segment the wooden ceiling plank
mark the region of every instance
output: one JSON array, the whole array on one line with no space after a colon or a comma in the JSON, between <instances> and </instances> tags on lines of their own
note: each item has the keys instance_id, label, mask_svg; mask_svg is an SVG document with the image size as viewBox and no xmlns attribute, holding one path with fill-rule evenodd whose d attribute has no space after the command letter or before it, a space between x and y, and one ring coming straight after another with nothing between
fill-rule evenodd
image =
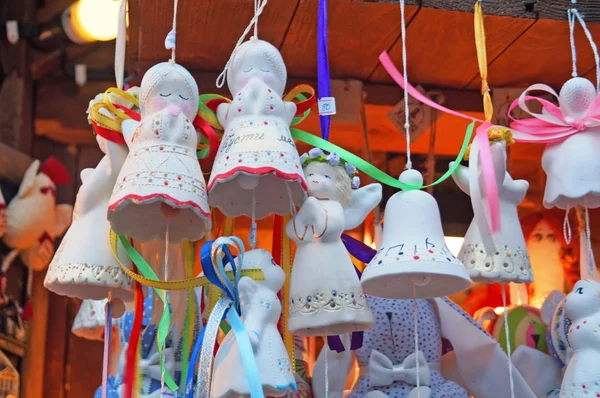
<instances>
[{"instance_id":1,"label":"wooden ceiling plank","mask_svg":"<svg viewBox=\"0 0 600 398\"><path fill-rule=\"evenodd\" d=\"M177 28L177 62L189 68L217 71L223 68L243 31L253 17L254 9L252 1L226 0L209 0L200 7L195 0L179 0ZM171 2L155 2L154 7L140 7L140 32L138 73L143 74L147 68L156 62L169 60L169 52L164 49L164 40L171 27L173 11ZM258 30L259 38L268 41L276 46L280 46L294 13L298 0L270 0L266 6L259 20Z\"/></svg>"},{"instance_id":2,"label":"wooden ceiling plank","mask_svg":"<svg viewBox=\"0 0 600 398\"><path fill-rule=\"evenodd\" d=\"M330 0L328 12L328 36L330 69L332 77L366 79L375 67L378 61L377 57L381 51L390 47L398 38L400 31L400 16L398 4L370 4L346 0ZM281 50L290 76L317 76L317 22L318 0L300 0L299 6ZM407 21L417 11L418 7L408 6L406 12Z\"/></svg>"},{"instance_id":3,"label":"wooden ceiling plank","mask_svg":"<svg viewBox=\"0 0 600 398\"><path fill-rule=\"evenodd\" d=\"M422 8L407 30L407 44L408 70L409 80L413 83L443 87L463 88L478 72L472 13L450 12L427 8ZM506 49L523 32L527 30L536 20L518 19L499 16L484 16L484 22L486 30L488 59L492 59ZM376 82L392 82L390 77L380 64L369 80ZM400 41L388 52L397 65L402 65L402 43Z\"/></svg>"},{"instance_id":4,"label":"wooden ceiling plank","mask_svg":"<svg viewBox=\"0 0 600 398\"><path fill-rule=\"evenodd\" d=\"M537 83L543 83L558 88L571 76L572 61L570 51L568 23L564 21L546 20L539 20L528 30L511 46L500 56L490 63L488 70L488 79L490 87L522 87ZM594 57L586 37L580 29L576 29L575 36L579 72L587 71L594 67ZM588 24L593 37L600 34L600 25ZM473 89L478 88L479 83L476 79L467 87Z\"/></svg>"}]
</instances>

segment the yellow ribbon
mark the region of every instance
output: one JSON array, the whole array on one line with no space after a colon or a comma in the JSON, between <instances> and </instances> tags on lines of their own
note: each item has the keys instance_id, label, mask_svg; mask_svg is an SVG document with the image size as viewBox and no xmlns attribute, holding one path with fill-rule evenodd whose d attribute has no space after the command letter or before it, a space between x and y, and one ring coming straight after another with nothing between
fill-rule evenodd
<instances>
[{"instance_id":1,"label":"yellow ribbon","mask_svg":"<svg viewBox=\"0 0 600 398\"><path fill-rule=\"evenodd\" d=\"M148 287L163 290L186 290L195 288L200 286L205 287L210 285L209 281L205 276L171 281L164 281L147 278L132 271L126 266L122 262L118 254L118 235L111 230L110 233L110 244L115 258L125 273L136 281ZM242 270L241 275L244 276L248 276L255 280L265 280L264 274L261 269L255 268ZM233 272L229 271L228 276L232 281L234 277Z\"/></svg>"},{"instance_id":2,"label":"yellow ribbon","mask_svg":"<svg viewBox=\"0 0 600 398\"><path fill-rule=\"evenodd\" d=\"M127 92L122 90L115 87L111 87L106 90L104 94L104 102L107 108L116 116L122 121L124 120L131 119L125 112L115 107L110 100L109 95L111 92L119 96L132 103L135 107L139 108L139 101L134 96Z\"/></svg>"},{"instance_id":3,"label":"yellow ribbon","mask_svg":"<svg viewBox=\"0 0 600 398\"><path fill-rule=\"evenodd\" d=\"M491 123L493 115L493 106L489 90L489 86L487 80L487 76L488 72L487 67L487 63L486 42L482 8L481 3L477 0L474 7L474 22L475 38L478 63L482 82L481 85L481 92L483 96L484 113L486 122L490 122Z\"/></svg>"},{"instance_id":4,"label":"yellow ribbon","mask_svg":"<svg viewBox=\"0 0 600 398\"><path fill-rule=\"evenodd\" d=\"M292 264L292 247L290 239L285 232L287 223L290 219L290 216L281 217L281 252L282 262L281 266L285 274L285 278L286 282L282 289L282 326L283 338L294 374L296 373L296 366L295 345L294 336L288 331L289 313L290 288L289 281L291 280Z\"/></svg>"}]
</instances>

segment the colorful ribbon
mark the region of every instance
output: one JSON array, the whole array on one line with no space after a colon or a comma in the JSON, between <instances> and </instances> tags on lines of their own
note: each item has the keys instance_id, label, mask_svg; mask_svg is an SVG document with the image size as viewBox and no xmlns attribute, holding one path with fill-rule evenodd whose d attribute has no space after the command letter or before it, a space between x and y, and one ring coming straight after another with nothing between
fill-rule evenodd
<instances>
[{"instance_id":1,"label":"colorful ribbon","mask_svg":"<svg viewBox=\"0 0 600 398\"><path fill-rule=\"evenodd\" d=\"M331 97L331 91L330 72L328 56L328 35L327 31L328 25L327 0L319 0L318 23L317 32L318 30L317 45L317 57L318 73L317 77L318 87L318 93L319 99L326 97ZM320 121L321 133L323 139L328 140L330 131L330 115L320 115L319 117Z\"/></svg>"},{"instance_id":2,"label":"colorful ribbon","mask_svg":"<svg viewBox=\"0 0 600 398\"><path fill-rule=\"evenodd\" d=\"M600 95L597 96L585 115L581 118L577 118L569 112L566 107L560 107L544 99L529 95L529 91L541 91L550 94L557 98L560 105L560 99L557 93L550 87L544 84L534 84L526 89L521 96L512 103L509 109L509 116L513 121L511 124L514 139L518 142L537 143L548 143L561 142L570 136L586 130L592 128L600 126ZM512 116L512 112L517 106L527 113L533 117L516 121ZM543 109L542 113L536 113L531 111L525 102L529 100L534 100L541 104Z\"/></svg>"},{"instance_id":3,"label":"colorful ribbon","mask_svg":"<svg viewBox=\"0 0 600 398\"><path fill-rule=\"evenodd\" d=\"M479 143L480 156L485 192L488 203L491 228L492 233L500 231L500 213L498 192L497 185L495 178L490 146L487 134L487 131L494 126L490 123L461 113L444 107L431 100L422 94L411 85L404 87L403 76L397 69L386 51L384 51L379 58L381 63L388 73L399 86L407 91L414 98L426 105L443 112L476 122L483 123L476 129L476 136ZM457 157L457 163L463 159L461 155L459 161ZM455 161L454 166L457 166Z\"/></svg>"},{"instance_id":4,"label":"colorful ribbon","mask_svg":"<svg viewBox=\"0 0 600 398\"><path fill-rule=\"evenodd\" d=\"M244 252L243 242L238 237L221 237L212 242L205 243L201 251L201 260L204 272L210 282L221 289L227 296L220 299L210 316L206 328L205 336L202 346L195 397L210 397L210 385L212 369L212 360L218 327L224 315L225 315L234 333L239 348L250 390L250 397L255 398L264 398L261 381L249 336L239 316L239 300L238 285L241 275ZM231 266L234 280L230 280L226 272L223 256ZM238 253L239 261L235 261L227 246L235 248ZM235 377L242 377L242 375L235 375Z\"/></svg>"}]
</instances>

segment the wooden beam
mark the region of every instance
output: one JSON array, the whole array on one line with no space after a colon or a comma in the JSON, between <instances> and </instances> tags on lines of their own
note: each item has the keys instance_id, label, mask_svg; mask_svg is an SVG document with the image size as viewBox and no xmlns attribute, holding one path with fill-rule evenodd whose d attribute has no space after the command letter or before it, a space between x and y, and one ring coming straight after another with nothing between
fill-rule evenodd
<instances>
[{"instance_id":1,"label":"wooden beam","mask_svg":"<svg viewBox=\"0 0 600 398\"><path fill-rule=\"evenodd\" d=\"M567 20L567 8L571 6L570 2L563 0L486 0L483 4L484 11L487 15L506 16L516 18ZM406 0L406 5L420 5L421 7L438 9L442 10L464 12L473 12L473 0ZM596 23L600 22L600 8L595 0L579 0L575 6L585 17L586 21ZM397 3L397 0L352 0L370 3Z\"/></svg>"}]
</instances>

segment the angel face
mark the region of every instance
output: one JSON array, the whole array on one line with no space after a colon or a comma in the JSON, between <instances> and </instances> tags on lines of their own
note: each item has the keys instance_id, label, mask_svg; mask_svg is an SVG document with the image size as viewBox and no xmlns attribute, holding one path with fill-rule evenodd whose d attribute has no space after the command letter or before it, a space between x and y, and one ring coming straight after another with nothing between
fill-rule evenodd
<instances>
[{"instance_id":1,"label":"angel face","mask_svg":"<svg viewBox=\"0 0 600 398\"><path fill-rule=\"evenodd\" d=\"M575 285L571 293L567 297L565 301L565 307L568 317L574 322L598 312L600 308L600 284L596 282L588 280L580 280Z\"/></svg>"},{"instance_id":2,"label":"angel face","mask_svg":"<svg viewBox=\"0 0 600 398\"><path fill-rule=\"evenodd\" d=\"M243 44L237 51L234 57L231 68L228 73L227 79L228 85L232 94L240 92L251 80L256 79L263 82L280 96L282 97L287 77L287 74L284 62L278 50L270 44L261 40L252 40Z\"/></svg>"},{"instance_id":3,"label":"angel face","mask_svg":"<svg viewBox=\"0 0 600 398\"><path fill-rule=\"evenodd\" d=\"M328 163L312 162L304 168L308 189L308 194L319 199L334 200L344 204L348 201L351 192L350 179L342 168L338 166L332 166Z\"/></svg>"},{"instance_id":4,"label":"angel face","mask_svg":"<svg viewBox=\"0 0 600 398\"><path fill-rule=\"evenodd\" d=\"M142 81L140 101L141 111L143 116L154 114L163 110L169 109L169 113L173 116L177 116L182 112L188 119L193 120L198 110L198 88L193 78L186 69L176 64L171 66L168 62L156 65L147 72Z\"/></svg>"}]
</instances>

